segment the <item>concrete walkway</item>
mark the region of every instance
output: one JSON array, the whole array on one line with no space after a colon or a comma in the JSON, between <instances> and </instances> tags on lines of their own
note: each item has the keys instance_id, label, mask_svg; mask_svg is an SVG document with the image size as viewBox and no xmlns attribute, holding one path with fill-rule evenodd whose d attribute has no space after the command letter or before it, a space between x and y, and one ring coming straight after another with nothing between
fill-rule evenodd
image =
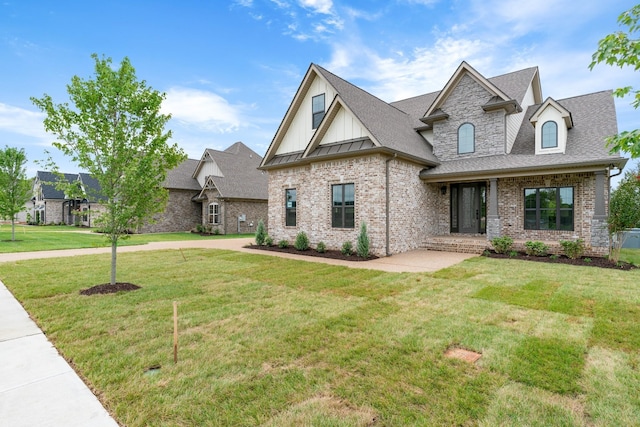
<instances>
[{"instance_id":1,"label":"concrete walkway","mask_svg":"<svg viewBox=\"0 0 640 427\"><path fill-rule=\"evenodd\" d=\"M57 351L19 303L0 280L0 426L17 426L114 427L118 425L72 368ZM174 242L160 242L143 245L118 247L118 253L153 250L199 248L223 249L345 266L395 272L430 272L451 266L475 255L418 250L365 262L345 261L249 249L243 247L254 242L252 238L201 240ZM0 262L14 262L24 260L110 253L111 248L97 248L0 254Z\"/></svg>"}]
</instances>

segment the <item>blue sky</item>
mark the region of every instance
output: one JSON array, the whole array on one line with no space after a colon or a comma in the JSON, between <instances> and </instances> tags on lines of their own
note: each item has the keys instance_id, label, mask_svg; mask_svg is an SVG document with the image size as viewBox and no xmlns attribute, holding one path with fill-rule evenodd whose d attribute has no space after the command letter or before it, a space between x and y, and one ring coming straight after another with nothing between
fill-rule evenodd
<instances>
[{"instance_id":1,"label":"blue sky","mask_svg":"<svg viewBox=\"0 0 640 427\"><path fill-rule=\"evenodd\" d=\"M544 97L562 98L630 85L638 86L638 73L601 64L590 72L588 66L599 39L619 29L617 15L635 5L633 1L582 0L577 8L575 0L500 1L496 0L376 0L361 1L321 0L186 0L88 1L0 0L0 144L25 148L29 159L28 174L42 168L32 161L44 159L47 148L64 172L74 172L78 169L50 145L54 138L43 131L42 116L28 98L50 94L56 103L67 102L66 86L74 75L89 79L93 74L92 52L113 58L116 65L127 55L141 80L167 95L163 108L173 116L169 124L176 142L192 158L200 158L205 148L222 149L240 140L263 156L310 63L315 62L388 102L441 89L463 59L488 78L530 66L539 66ZM631 108L628 100L616 100L619 130L640 128L639 112Z\"/></svg>"}]
</instances>

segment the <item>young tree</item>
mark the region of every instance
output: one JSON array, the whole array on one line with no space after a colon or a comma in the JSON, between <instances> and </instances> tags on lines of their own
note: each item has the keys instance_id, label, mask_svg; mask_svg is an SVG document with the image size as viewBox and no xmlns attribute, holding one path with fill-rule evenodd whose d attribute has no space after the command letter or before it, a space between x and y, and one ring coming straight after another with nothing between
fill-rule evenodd
<instances>
[{"instance_id":1,"label":"young tree","mask_svg":"<svg viewBox=\"0 0 640 427\"><path fill-rule=\"evenodd\" d=\"M632 67L637 72L640 68L640 40L634 37L636 32L640 29L640 4L622 13L618 18L618 23L628 28L624 31L619 31L608 35L599 41L598 49L592 56L592 63L588 66L591 70L598 64L603 62L609 65L619 66L621 68L628 66ZM629 152L632 158L640 157L640 128L629 131L624 131L617 135L608 138L607 143L612 152L622 151ZM634 108L640 107L640 90L635 90L630 86L614 90L614 96L622 97L633 93L634 97L632 104Z\"/></svg>"},{"instance_id":2,"label":"young tree","mask_svg":"<svg viewBox=\"0 0 640 427\"><path fill-rule=\"evenodd\" d=\"M168 144L172 132L163 130L170 117L159 112L165 95L147 86L145 81L139 81L128 58L123 59L118 69L112 68L112 60L92 54L95 64L95 75L93 79L84 80L77 76L73 77L67 89L73 108L66 103L56 105L47 93L41 98L31 98L32 102L45 113L44 128L59 138L53 145L69 156L98 181L105 204L105 212L96 220L96 224L102 229L111 245L111 284L116 284L116 262L118 241L144 223L152 220L153 215L164 210L168 196L167 190L161 187L168 171L185 159L184 152L175 145Z\"/></svg>"},{"instance_id":3,"label":"young tree","mask_svg":"<svg viewBox=\"0 0 640 427\"><path fill-rule=\"evenodd\" d=\"M12 226L12 236L11 240L15 242L15 215L25 209L25 204L29 199L29 195L31 188L30 183L26 176L26 171L25 166L27 159L24 150L6 146L4 150L0 150L0 216L4 219L10 219Z\"/></svg>"},{"instance_id":4,"label":"young tree","mask_svg":"<svg viewBox=\"0 0 640 427\"><path fill-rule=\"evenodd\" d=\"M636 170L627 171L616 189L611 192L608 223L610 236L612 241L610 259L617 263L619 259L621 249L625 241L626 231L630 228L636 228L640 227L640 167Z\"/></svg>"}]
</instances>

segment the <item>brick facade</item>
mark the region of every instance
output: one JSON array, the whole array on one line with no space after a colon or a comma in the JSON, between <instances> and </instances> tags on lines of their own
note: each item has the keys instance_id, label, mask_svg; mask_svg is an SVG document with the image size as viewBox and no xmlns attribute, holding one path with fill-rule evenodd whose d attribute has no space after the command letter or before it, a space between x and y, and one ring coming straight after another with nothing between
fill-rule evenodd
<instances>
[{"instance_id":1,"label":"brick facade","mask_svg":"<svg viewBox=\"0 0 640 427\"><path fill-rule=\"evenodd\" d=\"M398 253L418 248L429 227L427 210L429 186L419 179L420 166L408 162L379 155L372 155L314 163L309 165L269 171L269 234L276 242L284 239L293 243L298 232L305 231L313 247L322 240L330 249L339 249L345 241L351 241L355 246L361 222L366 222L370 243L370 252L383 257L387 252L386 225L386 163L389 158L389 199L390 234L389 253ZM355 228L332 228L331 220L332 185L353 183L355 190ZM296 227L285 227L285 189L297 189Z\"/></svg>"},{"instance_id":2,"label":"brick facade","mask_svg":"<svg viewBox=\"0 0 640 427\"><path fill-rule=\"evenodd\" d=\"M218 190L207 190L204 194L208 197L202 204L201 219L200 223L210 229L217 229L220 234L254 233L259 220L263 220L266 226L268 226L268 205L266 200L220 199ZM217 203L219 207L218 223L210 223L208 210L211 203ZM238 217L245 215L245 221L239 221Z\"/></svg>"},{"instance_id":3,"label":"brick facade","mask_svg":"<svg viewBox=\"0 0 640 427\"><path fill-rule=\"evenodd\" d=\"M190 199L197 194L192 191L178 190L170 189L169 196L164 212L160 213L155 216L156 222L151 224L147 224L140 228L140 233L169 232L184 232L193 229L201 220L201 214L200 203L194 202Z\"/></svg>"}]
</instances>

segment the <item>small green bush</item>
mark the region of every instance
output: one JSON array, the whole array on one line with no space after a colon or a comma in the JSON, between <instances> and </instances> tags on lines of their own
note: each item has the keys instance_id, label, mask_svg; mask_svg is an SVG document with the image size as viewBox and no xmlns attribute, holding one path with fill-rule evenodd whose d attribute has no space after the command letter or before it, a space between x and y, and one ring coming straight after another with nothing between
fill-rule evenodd
<instances>
[{"instance_id":1,"label":"small green bush","mask_svg":"<svg viewBox=\"0 0 640 427\"><path fill-rule=\"evenodd\" d=\"M266 236L267 235L265 226L263 221L259 219L256 230L255 239L256 245L260 246L264 245L264 243Z\"/></svg>"},{"instance_id":2,"label":"small green bush","mask_svg":"<svg viewBox=\"0 0 640 427\"><path fill-rule=\"evenodd\" d=\"M264 243L265 246L273 246L273 238L271 236L267 235L265 238Z\"/></svg>"},{"instance_id":3,"label":"small green bush","mask_svg":"<svg viewBox=\"0 0 640 427\"><path fill-rule=\"evenodd\" d=\"M572 241L562 240L559 242L562 247L564 252L566 256L572 259L577 259L581 257L584 253L585 249L584 242L582 239L577 239L576 241Z\"/></svg>"},{"instance_id":4,"label":"small green bush","mask_svg":"<svg viewBox=\"0 0 640 427\"><path fill-rule=\"evenodd\" d=\"M289 242L287 240L283 239L278 242L278 247L283 249L288 248L289 244Z\"/></svg>"},{"instance_id":5,"label":"small green bush","mask_svg":"<svg viewBox=\"0 0 640 427\"><path fill-rule=\"evenodd\" d=\"M369 239L366 224L363 220L360 227L360 231L357 238L357 244L356 251L358 256L364 258L368 258L369 254Z\"/></svg>"},{"instance_id":6,"label":"small green bush","mask_svg":"<svg viewBox=\"0 0 640 427\"><path fill-rule=\"evenodd\" d=\"M211 231L213 235L220 235L221 233L220 229L217 227L213 227Z\"/></svg>"},{"instance_id":7,"label":"small green bush","mask_svg":"<svg viewBox=\"0 0 640 427\"><path fill-rule=\"evenodd\" d=\"M326 246L324 242L320 241L317 245L316 247L316 251L319 253L323 253L326 252Z\"/></svg>"},{"instance_id":8,"label":"small green bush","mask_svg":"<svg viewBox=\"0 0 640 427\"><path fill-rule=\"evenodd\" d=\"M341 249L341 253L346 256L348 256L352 255L353 251L353 246L351 241L348 241L344 242Z\"/></svg>"},{"instance_id":9,"label":"small green bush","mask_svg":"<svg viewBox=\"0 0 640 427\"><path fill-rule=\"evenodd\" d=\"M491 242L496 252L501 254L508 253L511 249L513 245L513 239L508 236L504 236L500 237L492 238Z\"/></svg>"},{"instance_id":10,"label":"small green bush","mask_svg":"<svg viewBox=\"0 0 640 427\"><path fill-rule=\"evenodd\" d=\"M308 237L304 231L300 231L296 236L296 238L294 242L294 246L297 250L302 251L308 250L309 248L309 241Z\"/></svg>"},{"instance_id":11,"label":"small green bush","mask_svg":"<svg viewBox=\"0 0 640 427\"><path fill-rule=\"evenodd\" d=\"M527 241L525 244L525 251L527 255L534 256L543 257L547 255L549 248L546 244L540 241Z\"/></svg>"},{"instance_id":12,"label":"small green bush","mask_svg":"<svg viewBox=\"0 0 640 427\"><path fill-rule=\"evenodd\" d=\"M196 231L199 233L204 233L206 231L206 227L202 224L198 224L196 227Z\"/></svg>"}]
</instances>

